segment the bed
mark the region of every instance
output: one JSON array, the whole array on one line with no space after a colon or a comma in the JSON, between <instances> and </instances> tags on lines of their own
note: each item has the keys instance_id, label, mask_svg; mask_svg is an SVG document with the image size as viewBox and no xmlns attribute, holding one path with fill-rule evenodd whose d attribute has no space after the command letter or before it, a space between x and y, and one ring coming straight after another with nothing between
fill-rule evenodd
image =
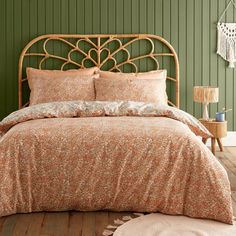
<instances>
[{"instance_id":1,"label":"bed","mask_svg":"<svg viewBox=\"0 0 236 236\"><path fill-rule=\"evenodd\" d=\"M160 36L143 34L131 35L43 35L31 41L23 50L19 62L19 110L11 114L0 123L0 215L44 211L64 211L68 210L91 211L102 210L148 212L160 212L165 214L180 215L217 220L229 224L233 222L230 185L226 172L219 162L197 136L210 137L211 135L195 118L179 109L179 66L177 54L169 43ZM156 70L162 65L168 67L167 85L169 106L161 104L132 101L60 101L38 104L28 107L27 84L24 72L27 64L33 64L40 69L46 64L51 66L60 65L60 69L73 68L84 68L94 66L108 70L121 72L129 67L135 74L144 68L148 69L150 63L141 61L149 58ZM140 55L131 55L137 48L136 42L144 47L145 53L140 51ZM62 56L55 52L62 52L62 43L69 48L66 55ZM73 56L74 52L83 55L75 60ZM54 42L59 43L52 46L53 50L49 51L49 44ZM155 52L158 47L161 51Z\"/></svg>"}]
</instances>

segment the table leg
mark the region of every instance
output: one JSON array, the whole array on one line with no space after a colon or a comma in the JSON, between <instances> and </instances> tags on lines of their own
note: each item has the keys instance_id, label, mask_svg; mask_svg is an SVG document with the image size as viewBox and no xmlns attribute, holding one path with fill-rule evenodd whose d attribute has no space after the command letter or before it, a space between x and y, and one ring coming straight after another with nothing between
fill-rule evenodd
<instances>
[{"instance_id":1,"label":"table leg","mask_svg":"<svg viewBox=\"0 0 236 236\"><path fill-rule=\"evenodd\" d=\"M212 152L215 156L215 149L216 139L215 138L211 138L211 146Z\"/></svg>"},{"instance_id":2,"label":"table leg","mask_svg":"<svg viewBox=\"0 0 236 236\"><path fill-rule=\"evenodd\" d=\"M223 146L221 141L218 137L217 139L217 142L219 146L221 152L225 151L223 150Z\"/></svg>"},{"instance_id":3,"label":"table leg","mask_svg":"<svg viewBox=\"0 0 236 236\"><path fill-rule=\"evenodd\" d=\"M207 138L202 138L202 141L205 145L207 141Z\"/></svg>"}]
</instances>

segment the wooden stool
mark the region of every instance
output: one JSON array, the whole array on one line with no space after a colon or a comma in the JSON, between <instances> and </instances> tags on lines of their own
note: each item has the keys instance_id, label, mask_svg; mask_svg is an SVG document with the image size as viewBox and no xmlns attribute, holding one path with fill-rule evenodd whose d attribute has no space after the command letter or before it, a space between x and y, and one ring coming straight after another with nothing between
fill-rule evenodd
<instances>
[{"instance_id":1,"label":"wooden stool","mask_svg":"<svg viewBox=\"0 0 236 236\"><path fill-rule=\"evenodd\" d=\"M224 150L223 147L221 140L223 137L227 136L227 121L222 122L218 122L214 120L207 120L199 119L199 120L209 131L213 136L211 139L211 146L212 152L215 156L215 152L216 140L218 144L221 152ZM206 143L207 139L205 138L202 139L203 143Z\"/></svg>"}]
</instances>

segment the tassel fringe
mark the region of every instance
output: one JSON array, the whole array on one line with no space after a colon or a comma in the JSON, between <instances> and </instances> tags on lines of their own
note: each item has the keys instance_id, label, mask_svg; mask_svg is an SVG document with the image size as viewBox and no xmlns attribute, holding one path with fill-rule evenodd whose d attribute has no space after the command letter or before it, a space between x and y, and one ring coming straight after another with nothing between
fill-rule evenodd
<instances>
[{"instance_id":1,"label":"tassel fringe","mask_svg":"<svg viewBox=\"0 0 236 236\"><path fill-rule=\"evenodd\" d=\"M103 233L103 236L108 236L113 235L114 232L110 230L105 229Z\"/></svg>"},{"instance_id":2,"label":"tassel fringe","mask_svg":"<svg viewBox=\"0 0 236 236\"><path fill-rule=\"evenodd\" d=\"M113 221L115 222L114 223L118 225L121 225L125 223L124 221L117 219Z\"/></svg>"},{"instance_id":3,"label":"tassel fringe","mask_svg":"<svg viewBox=\"0 0 236 236\"><path fill-rule=\"evenodd\" d=\"M130 220L132 220L132 219L145 215L142 213L133 213L133 216L135 217L129 216L124 216L123 215L122 220L118 219L114 220L114 225L108 225L105 230L104 230L102 235L105 236L112 236L118 227L122 225Z\"/></svg>"}]
</instances>

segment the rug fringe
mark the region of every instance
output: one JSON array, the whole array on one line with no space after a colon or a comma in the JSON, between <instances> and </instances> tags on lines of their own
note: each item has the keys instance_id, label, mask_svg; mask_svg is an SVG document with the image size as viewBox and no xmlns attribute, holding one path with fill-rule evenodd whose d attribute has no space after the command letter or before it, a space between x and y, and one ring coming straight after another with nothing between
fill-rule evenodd
<instances>
[{"instance_id":1,"label":"rug fringe","mask_svg":"<svg viewBox=\"0 0 236 236\"><path fill-rule=\"evenodd\" d=\"M123 215L122 220L127 221L133 219L131 216L124 216Z\"/></svg>"},{"instance_id":2,"label":"rug fringe","mask_svg":"<svg viewBox=\"0 0 236 236\"><path fill-rule=\"evenodd\" d=\"M104 236L108 236L113 235L114 232L109 230L105 229L102 235Z\"/></svg>"},{"instance_id":3,"label":"rug fringe","mask_svg":"<svg viewBox=\"0 0 236 236\"><path fill-rule=\"evenodd\" d=\"M118 227L122 225L128 221L138 217L145 215L142 213L132 213L134 216L134 218L131 216L124 216L123 215L122 220L118 219L114 220L114 224L116 225L108 225L105 230L104 230L102 235L105 236L112 236Z\"/></svg>"},{"instance_id":4,"label":"rug fringe","mask_svg":"<svg viewBox=\"0 0 236 236\"><path fill-rule=\"evenodd\" d=\"M114 223L118 225L121 225L125 223L125 222L119 219L115 219L117 220L114 220Z\"/></svg>"}]
</instances>

